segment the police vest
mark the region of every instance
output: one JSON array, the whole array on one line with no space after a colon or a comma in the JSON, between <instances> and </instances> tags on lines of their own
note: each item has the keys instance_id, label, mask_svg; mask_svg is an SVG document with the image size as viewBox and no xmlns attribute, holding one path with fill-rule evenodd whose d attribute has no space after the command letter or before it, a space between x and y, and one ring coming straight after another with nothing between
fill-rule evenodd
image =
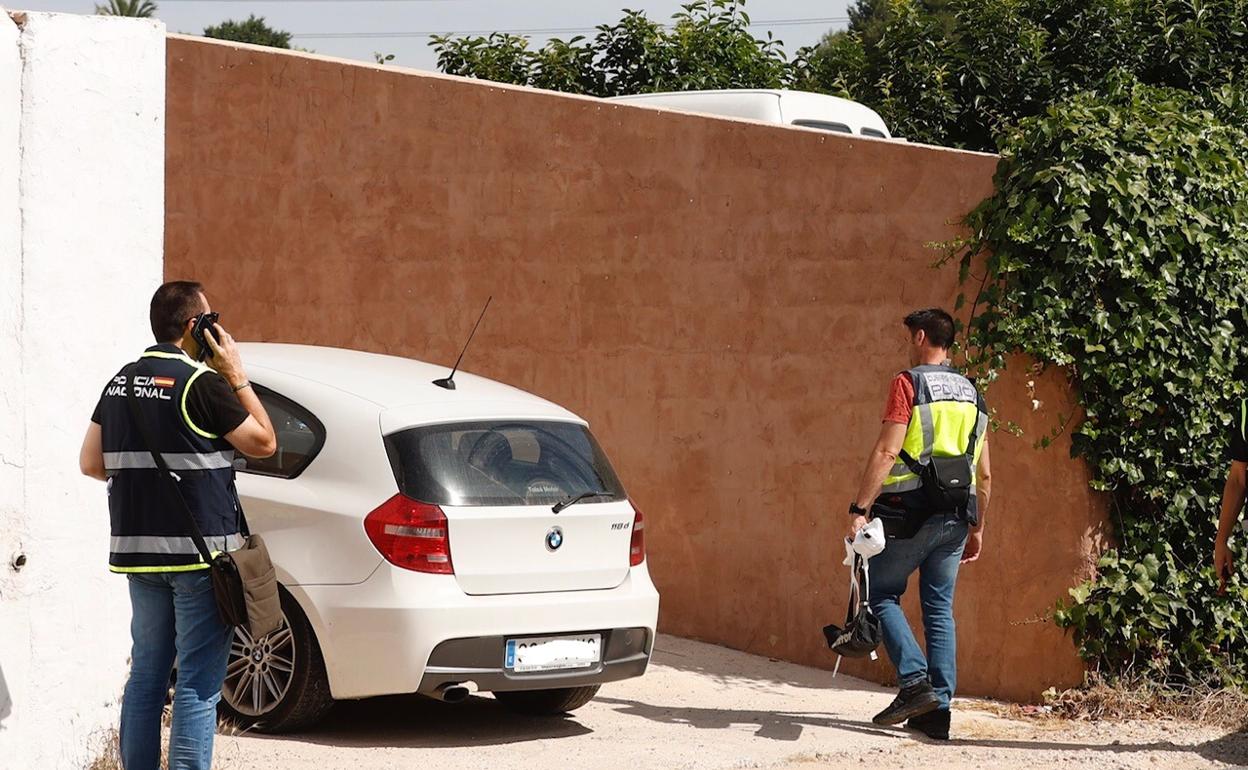
<instances>
[{"instance_id":1,"label":"police vest","mask_svg":"<svg viewBox=\"0 0 1248 770\"><path fill-rule=\"evenodd\" d=\"M101 400L100 416L111 525L110 569L115 572L174 572L207 568L193 542L185 511L167 481L162 479L127 402L127 388L134 386L138 410L180 490L212 552L231 551L243 546L233 469L234 450L226 440L194 424L187 411L186 400L191 384L212 369L194 361L173 344L161 344L148 349L139 359L140 372L131 378L132 366L124 367L108 384Z\"/></svg>"},{"instance_id":2,"label":"police vest","mask_svg":"<svg viewBox=\"0 0 1248 770\"><path fill-rule=\"evenodd\" d=\"M924 466L932 457L955 457L966 453L973 431L977 438L972 462L976 468L986 438L988 417L986 406L971 381L951 367L940 365L924 365L908 370L914 389L914 403L902 449ZM921 479L902 461L898 459L884 483L881 495L896 495L919 490L922 485ZM973 498L975 489L973 476L971 490Z\"/></svg>"}]
</instances>

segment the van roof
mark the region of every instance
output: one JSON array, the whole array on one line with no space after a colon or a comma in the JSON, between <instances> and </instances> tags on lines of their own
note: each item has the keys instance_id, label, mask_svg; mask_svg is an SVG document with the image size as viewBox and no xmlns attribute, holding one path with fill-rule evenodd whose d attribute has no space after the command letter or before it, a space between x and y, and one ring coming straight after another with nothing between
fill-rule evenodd
<instances>
[{"instance_id":1,"label":"van roof","mask_svg":"<svg viewBox=\"0 0 1248 770\"><path fill-rule=\"evenodd\" d=\"M876 128L889 133L885 122L873 109L861 103L828 94L782 89L722 89L718 90L672 91L609 97L609 101L660 106L661 102L698 101L727 96L763 96L775 98L780 104L785 123L803 119L830 119L834 116L852 120L860 126ZM683 108L674 106L677 111Z\"/></svg>"}]
</instances>

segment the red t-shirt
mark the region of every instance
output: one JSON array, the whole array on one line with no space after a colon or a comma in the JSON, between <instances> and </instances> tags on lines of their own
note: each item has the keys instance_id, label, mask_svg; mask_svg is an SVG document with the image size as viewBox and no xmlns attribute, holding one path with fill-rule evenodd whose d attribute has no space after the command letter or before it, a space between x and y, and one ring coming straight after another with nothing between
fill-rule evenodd
<instances>
[{"instance_id":1,"label":"red t-shirt","mask_svg":"<svg viewBox=\"0 0 1248 770\"><path fill-rule=\"evenodd\" d=\"M892 382L882 421L908 425L912 413L915 394L912 380L908 372L901 372Z\"/></svg>"}]
</instances>

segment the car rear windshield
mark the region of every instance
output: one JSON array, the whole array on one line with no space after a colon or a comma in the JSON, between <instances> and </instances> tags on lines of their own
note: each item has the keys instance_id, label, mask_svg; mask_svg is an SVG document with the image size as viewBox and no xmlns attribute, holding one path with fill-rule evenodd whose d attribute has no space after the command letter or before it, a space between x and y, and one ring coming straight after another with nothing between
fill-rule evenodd
<instances>
[{"instance_id":1,"label":"car rear windshield","mask_svg":"<svg viewBox=\"0 0 1248 770\"><path fill-rule=\"evenodd\" d=\"M400 492L418 501L449 506L550 505L586 492L603 493L583 501L589 503L625 499L625 492L598 444L585 426L573 423L538 421L481 421L418 427L399 431L384 438Z\"/></svg>"}]
</instances>

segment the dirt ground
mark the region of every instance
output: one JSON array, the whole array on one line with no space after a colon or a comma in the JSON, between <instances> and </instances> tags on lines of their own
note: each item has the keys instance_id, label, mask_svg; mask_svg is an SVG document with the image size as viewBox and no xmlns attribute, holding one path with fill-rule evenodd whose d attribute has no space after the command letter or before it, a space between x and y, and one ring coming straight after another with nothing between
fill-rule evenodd
<instances>
[{"instance_id":1,"label":"dirt ground","mask_svg":"<svg viewBox=\"0 0 1248 770\"><path fill-rule=\"evenodd\" d=\"M569 717L542 719L511 715L486 694L452 706L409 695L338 704L320 727L295 736L219 735L214 767L330 770L437 766L441 770L490 768L603 770L649 768L704 770L763 768L818 770L825 768L1025 768L1086 766L1100 768L1216 768L1248 765L1248 736L1176 722L1122 723L1069 722L1047 718L1019 721L998 715L1004 710L988 702L963 700L955 709L952 742L937 743L896 728L880 728L870 724L870 716L888 704L894 692L860 680L677 638L660 636L651 668L644 678L604 686L595 700Z\"/></svg>"}]
</instances>

